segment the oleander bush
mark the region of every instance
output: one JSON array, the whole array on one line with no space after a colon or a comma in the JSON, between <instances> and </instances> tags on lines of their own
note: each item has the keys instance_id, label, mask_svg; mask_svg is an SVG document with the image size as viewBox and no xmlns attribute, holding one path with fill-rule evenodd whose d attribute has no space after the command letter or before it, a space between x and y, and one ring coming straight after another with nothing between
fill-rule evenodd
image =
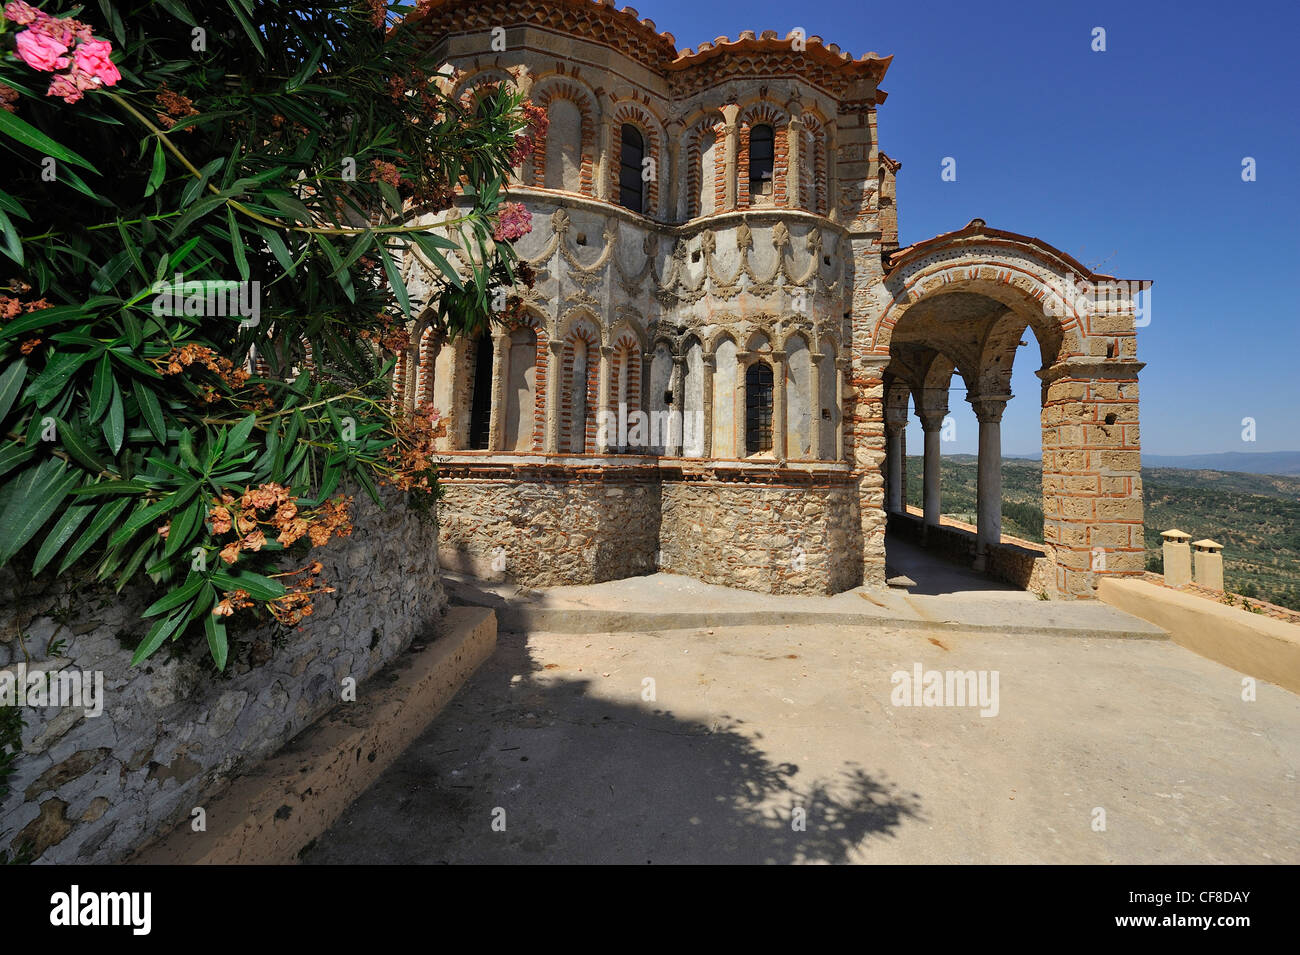
<instances>
[{"instance_id":1,"label":"oleander bush","mask_svg":"<svg viewBox=\"0 0 1300 955\"><path fill-rule=\"evenodd\" d=\"M350 530L344 486L360 486L373 496L383 480L416 494L437 494L428 410L413 423L394 417L386 382L413 306L398 265L412 249L438 268L439 283L425 303L448 335L476 332L493 319L494 292L521 277L510 241L527 230L527 213L503 197L508 170L526 156L543 119L507 87L484 90L471 104L453 100L433 79L437 70L397 4L234 0L101 2L88 5L7 3L0 21L0 142L6 174L0 181L0 562L23 574L73 575L116 585L147 580L158 592L133 660L203 631L215 665L225 667L231 614L273 618L290 627L310 612L312 594L327 588L311 550ZM413 214L445 211L454 228L433 233L410 224Z\"/></svg>"}]
</instances>

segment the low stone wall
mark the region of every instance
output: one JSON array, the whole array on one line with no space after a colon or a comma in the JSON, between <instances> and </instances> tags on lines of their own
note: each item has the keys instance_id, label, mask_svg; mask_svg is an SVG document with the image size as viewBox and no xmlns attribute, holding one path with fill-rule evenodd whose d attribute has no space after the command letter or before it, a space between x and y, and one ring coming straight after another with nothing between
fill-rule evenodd
<instances>
[{"instance_id":1,"label":"low stone wall","mask_svg":"<svg viewBox=\"0 0 1300 955\"><path fill-rule=\"evenodd\" d=\"M986 561L986 572L994 578L1035 593L1057 596L1054 586L1055 573L1052 559L1041 546L1017 539L1004 537L1001 543L990 548ZM938 527L925 525L920 514L908 513L907 515L891 514L889 518L889 532L924 544L926 548L947 559L965 563L974 559L976 546L976 529L970 525L944 518Z\"/></svg>"},{"instance_id":2,"label":"low stone wall","mask_svg":"<svg viewBox=\"0 0 1300 955\"><path fill-rule=\"evenodd\" d=\"M597 466L577 460L504 460L466 455L439 464L444 495L439 507L441 565L491 580L509 580L532 586L586 584L663 571L684 574L708 582L763 592L825 594L849 589L861 581L855 489L847 470L703 467L652 461L603 461Z\"/></svg>"},{"instance_id":3,"label":"low stone wall","mask_svg":"<svg viewBox=\"0 0 1300 955\"><path fill-rule=\"evenodd\" d=\"M586 468L557 465L480 463L442 464L439 477L445 494L439 505L441 566L491 580L510 580L534 586L595 583L654 572L659 538L660 488L655 470L644 466Z\"/></svg>"},{"instance_id":4,"label":"low stone wall","mask_svg":"<svg viewBox=\"0 0 1300 955\"><path fill-rule=\"evenodd\" d=\"M31 668L102 673L105 702L101 716L86 716L81 708L24 708L23 750L9 779L11 791L0 807L0 847L31 842L40 862L113 862L187 818L234 775L253 768L340 701L345 677L361 683L404 651L416 637L432 633L446 607L436 556L437 529L416 519L397 492L386 491L382 510L361 493L355 495L352 535L311 553L324 564L323 578L339 592L316 598L314 613L297 629L280 635L268 629L238 634L225 674L215 672L202 639L181 645L170 658L166 647L139 668L129 667L131 653L147 628L139 614L156 596L139 587L122 591L80 589L68 597L59 581L21 581L7 569L2 582L0 664L12 670L29 653ZM52 637L66 641L56 658L42 656Z\"/></svg>"},{"instance_id":5,"label":"low stone wall","mask_svg":"<svg viewBox=\"0 0 1300 955\"><path fill-rule=\"evenodd\" d=\"M661 533L661 570L687 575L708 582L760 592L786 594L834 594L858 585L861 565L853 540L855 495L848 483L832 484L811 481L805 484L743 483L715 478L697 481L664 481Z\"/></svg>"}]
</instances>

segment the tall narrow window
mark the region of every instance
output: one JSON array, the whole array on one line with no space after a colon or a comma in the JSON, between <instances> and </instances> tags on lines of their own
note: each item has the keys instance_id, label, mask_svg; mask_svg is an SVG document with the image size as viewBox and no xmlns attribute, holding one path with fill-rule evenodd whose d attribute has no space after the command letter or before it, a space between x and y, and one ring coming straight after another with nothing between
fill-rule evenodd
<instances>
[{"instance_id":1,"label":"tall narrow window","mask_svg":"<svg viewBox=\"0 0 1300 955\"><path fill-rule=\"evenodd\" d=\"M643 165L645 150L643 137L635 127L629 124L623 124L621 131L621 157L619 187L619 203L626 208L639 213L643 212L644 192Z\"/></svg>"},{"instance_id":2,"label":"tall narrow window","mask_svg":"<svg viewBox=\"0 0 1300 955\"><path fill-rule=\"evenodd\" d=\"M758 125L751 128L749 140L749 166L750 196L752 201L758 197L771 197L773 190L774 147L774 137L772 128L767 125Z\"/></svg>"},{"instance_id":3,"label":"tall narrow window","mask_svg":"<svg viewBox=\"0 0 1300 955\"><path fill-rule=\"evenodd\" d=\"M493 360L493 342L490 334L484 334L477 341L474 369L474 377L471 395L471 409L469 427L469 449L474 450L487 450L489 445Z\"/></svg>"},{"instance_id":4,"label":"tall narrow window","mask_svg":"<svg viewBox=\"0 0 1300 955\"><path fill-rule=\"evenodd\" d=\"M760 360L749 366L746 372L746 453L751 454L773 450L772 426L774 391L774 378L771 366Z\"/></svg>"}]
</instances>

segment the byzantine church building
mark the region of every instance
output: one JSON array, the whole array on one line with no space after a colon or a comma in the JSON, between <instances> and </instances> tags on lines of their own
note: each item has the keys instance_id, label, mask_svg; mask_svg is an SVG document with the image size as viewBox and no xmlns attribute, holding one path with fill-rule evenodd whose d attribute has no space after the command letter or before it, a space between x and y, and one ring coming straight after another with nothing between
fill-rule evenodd
<instances>
[{"instance_id":1,"label":"byzantine church building","mask_svg":"<svg viewBox=\"0 0 1300 955\"><path fill-rule=\"evenodd\" d=\"M955 379L979 418L979 521L968 544L974 565L1003 579L1060 597L1089 597L1103 575L1141 575L1143 553L1135 304L1139 284L1097 274L1041 240L971 222L955 231L900 248L895 183L901 164L883 151L876 127L890 56L850 54L817 36L743 33L686 49L635 10L593 0L432 0L412 16L446 66L440 83L467 104L483 85L510 84L547 112L549 133L512 177L508 193L532 213L532 231L514 244L538 277L517 321L474 338L443 336L420 307L395 373L394 400L410 414L432 405L441 416L440 554L444 567L535 585L591 583L664 570L763 593L826 594L885 582L885 533L940 538L940 433ZM1032 549L1002 541L999 426L1016 358L1035 363L1042 393L1019 397L1042 404L1044 545ZM910 413L919 417L924 433L924 512L907 512L904 429ZM401 263L414 299L429 296L436 268L415 249ZM454 210L427 217L431 231Z\"/></svg>"}]
</instances>

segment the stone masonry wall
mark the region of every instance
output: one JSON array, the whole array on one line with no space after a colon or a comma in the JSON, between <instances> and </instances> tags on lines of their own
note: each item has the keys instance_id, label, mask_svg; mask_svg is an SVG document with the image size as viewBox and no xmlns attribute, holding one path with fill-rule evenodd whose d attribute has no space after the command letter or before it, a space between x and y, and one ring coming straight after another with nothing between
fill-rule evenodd
<instances>
[{"instance_id":1,"label":"stone masonry wall","mask_svg":"<svg viewBox=\"0 0 1300 955\"><path fill-rule=\"evenodd\" d=\"M663 488L663 509L661 529L661 570L693 577L711 583L768 593L793 594L833 594L856 586L860 549L854 542L853 488L849 484L784 486L698 481L665 481Z\"/></svg>"},{"instance_id":2,"label":"stone masonry wall","mask_svg":"<svg viewBox=\"0 0 1300 955\"><path fill-rule=\"evenodd\" d=\"M663 571L684 574L712 583L771 593L835 593L856 586L860 570L855 488L847 474L834 473L814 479L792 471L787 482L749 479L722 472L684 476L679 469L652 465L586 467L488 463L443 465L440 554L442 566L493 580L512 580L532 587L592 583Z\"/></svg>"},{"instance_id":3,"label":"stone masonry wall","mask_svg":"<svg viewBox=\"0 0 1300 955\"><path fill-rule=\"evenodd\" d=\"M655 554L658 548L660 491L652 468L572 468L523 465L498 469L487 467L443 467L444 496L438 508L442 527L440 554L443 566L487 579L515 581L534 586L594 583L655 572Z\"/></svg>"},{"instance_id":4,"label":"stone masonry wall","mask_svg":"<svg viewBox=\"0 0 1300 955\"><path fill-rule=\"evenodd\" d=\"M41 863L112 863L186 818L226 781L275 752L341 700L343 679L353 677L359 685L401 653L416 639L432 633L446 606L436 556L437 528L420 522L396 492L384 491L385 510L375 506L364 493L354 494L353 534L313 551L336 594L316 597L314 613L298 629L278 634L267 628L232 634L232 650L225 674L215 672L202 637L161 650L137 669L129 666L132 651L147 629L139 614L156 596L141 588L127 588L121 594L81 587L69 594L59 581L19 579L8 568L0 581L0 664L11 669L29 653L28 669L103 671L104 712L91 718L79 708L24 708L23 750L9 779L11 793L0 805L0 848L30 840ZM56 658L43 657L52 637L66 642Z\"/></svg>"}]
</instances>

